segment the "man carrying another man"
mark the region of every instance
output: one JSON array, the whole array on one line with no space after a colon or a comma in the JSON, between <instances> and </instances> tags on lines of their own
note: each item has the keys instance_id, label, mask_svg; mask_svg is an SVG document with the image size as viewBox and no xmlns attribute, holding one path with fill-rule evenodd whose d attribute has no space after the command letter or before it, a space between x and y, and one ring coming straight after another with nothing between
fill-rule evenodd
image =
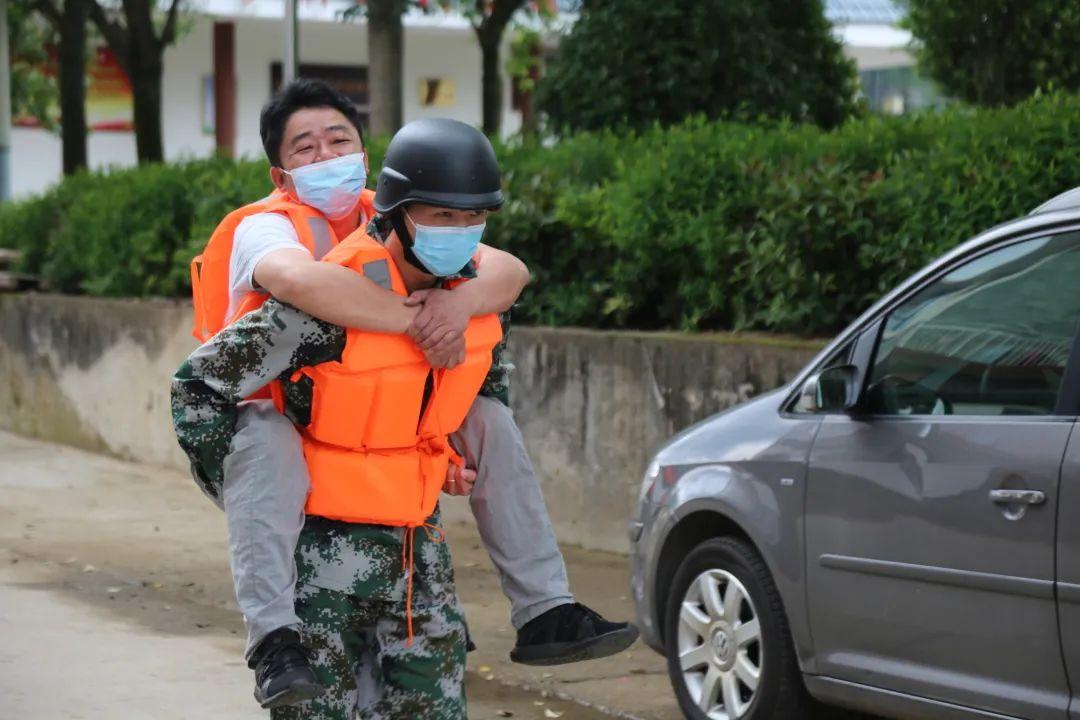
<instances>
[{"instance_id":1,"label":"man carrying another man","mask_svg":"<svg viewBox=\"0 0 1080 720\"><path fill-rule=\"evenodd\" d=\"M361 273L344 262L314 262L342 235L364 222L372 211L363 180L359 120L349 102L320 83L298 80L268 104L263 114L262 133L278 191L265 201L230 215L206 250L196 292L197 318L205 334L266 300L263 288L296 308L275 301L240 319L194 354L174 382L174 417L178 433L202 488L226 508L237 597L249 626L248 662L256 669L256 696L265 707L299 701L319 692L296 631L299 619L293 609L293 552L301 529L312 448L305 465L297 433L267 398L238 403L280 375L286 382L274 385L277 404L311 433L312 414L338 403L306 371L294 377L293 371L333 359L348 326L367 333L411 333L426 350L430 379L421 394L425 407L442 394L436 377L452 376L466 356L462 341L473 317L507 309L528 277L513 257L481 245L478 277L451 289L424 289L422 306L410 305L405 292L424 288L430 279L474 274L469 252L461 261L461 244L482 230L482 214L502 202L492 153L485 198L464 208L439 205L449 195L465 193L468 178L445 175L437 195L422 200L408 194L463 162L448 143L467 126L428 128L425 134L395 138L395 147L407 149L394 169L389 152L379 192L398 193L400 202L381 205L375 234L399 254L385 271L371 267ZM476 477L472 505L484 543L499 570L520 633L511 658L522 662L557 663L604 656L625 648L637 637L634 628L608 622L573 601L540 493L509 409L489 396L505 390L505 370L496 364L481 396L474 401L454 441L476 473L450 472L459 483ZM310 586L387 603L398 583L383 576L381 590L361 584L357 578L311 570L308 538L336 536L335 545L371 560L373 541L351 527L300 536L301 574L317 578ZM418 582L426 566L435 588L426 598L453 616L444 580L450 564L443 548L422 532L415 533ZM345 394L351 412L366 416L369 429L394 423L368 413L380 403L365 395ZM228 263L228 311L222 310L222 259ZM403 287L393 285L394 269L406 280ZM441 458L433 444L420 455Z\"/></svg>"}]
</instances>

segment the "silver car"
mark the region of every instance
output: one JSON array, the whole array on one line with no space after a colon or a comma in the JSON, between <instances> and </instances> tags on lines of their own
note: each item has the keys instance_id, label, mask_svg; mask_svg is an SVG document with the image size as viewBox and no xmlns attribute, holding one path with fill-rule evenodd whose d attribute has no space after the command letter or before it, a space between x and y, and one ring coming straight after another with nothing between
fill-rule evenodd
<instances>
[{"instance_id":1,"label":"silver car","mask_svg":"<svg viewBox=\"0 0 1080 720\"><path fill-rule=\"evenodd\" d=\"M636 521L631 524L633 588L640 626L647 644L666 655L674 691L687 718L722 720L801 719L819 702L900 718L1019 718L1063 720L1080 719L1080 351L1080 195L1080 188L1047 202L1027 217L993 228L946 255L901 285L852 324L788 385L702 422L678 435L659 452L645 474Z\"/></svg>"}]
</instances>

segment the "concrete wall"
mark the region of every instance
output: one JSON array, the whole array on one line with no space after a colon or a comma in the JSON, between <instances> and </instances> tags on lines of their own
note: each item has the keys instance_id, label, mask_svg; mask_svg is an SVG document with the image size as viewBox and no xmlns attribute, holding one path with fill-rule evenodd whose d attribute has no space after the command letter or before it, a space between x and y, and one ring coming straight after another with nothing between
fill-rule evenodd
<instances>
[{"instance_id":1,"label":"concrete wall","mask_svg":"<svg viewBox=\"0 0 1080 720\"><path fill-rule=\"evenodd\" d=\"M594 549L626 551L626 525L634 505L641 475L653 451L674 432L717 411L784 382L807 362L816 349L809 344L658 333L623 333L519 327L511 333L511 352L517 367L512 386L515 411L538 472L560 539ZM0 296L0 428L129 458L184 469L188 466L174 439L169 414L168 379L192 348L189 304L172 301L105 300L47 295ZM448 515L465 516L464 503L450 502Z\"/></svg>"}]
</instances>

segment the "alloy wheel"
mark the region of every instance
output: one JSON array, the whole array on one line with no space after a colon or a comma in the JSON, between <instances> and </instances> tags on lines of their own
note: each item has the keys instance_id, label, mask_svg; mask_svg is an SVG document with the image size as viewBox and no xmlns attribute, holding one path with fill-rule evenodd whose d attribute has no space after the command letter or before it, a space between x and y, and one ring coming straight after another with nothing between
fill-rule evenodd
<instances>
[{"instance_id":1,"label":"alloy wheel","mask_svg":"<svg viewBox=\"0 0 1080 720\"><path fill-rule=\"evenodd\" d=\"M748 593L742 583L732 574L720 569L710 569L700 574L688 587L681 604L678 623L677 650L684 683L690 696L709 720L735 720L745 715L753 703L761 678L764 658L759 616Z\"/></svg>"}]
</instances>

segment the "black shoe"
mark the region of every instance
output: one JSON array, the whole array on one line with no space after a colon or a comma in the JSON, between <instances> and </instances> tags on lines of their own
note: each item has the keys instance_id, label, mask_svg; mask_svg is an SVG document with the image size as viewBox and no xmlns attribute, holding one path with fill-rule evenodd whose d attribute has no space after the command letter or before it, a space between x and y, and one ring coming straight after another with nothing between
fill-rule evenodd
<instances>
[{"instance_id":1,"label":"black shoe","mask_svg":"<svg viewBox=\"0 0 1080 720\"><path fill-rule=\"evenodd\" d=\"M466 623L465 631L466 647L466 652L469 653L476 651L478 649L472 638Z\"/></svg>"},{"instance_id":2,"label":"black shoe","mask_svg":"<svg viewBox=\"0 0 1080 720\"><path fill-rule=\"evenodd\" d=\"M518 631L516 645L509 655L513 662L530 665L553 665L570 663L610 656L622 651L634 643L639 634L637 628L627 623L614 623L606 620L596 612L578 602L558 606L533 619Z\"/></svg>"},{"instance_id":3,"label":"black shoe","mask_svg":"<svg viewBox=\"0 0 1080 720\"><path fill-rule=\"evenodd\" d=\"M257 702L265 709L294 704L320 696L325 691L319 683L309 662L309 651L302 645L299 633L288 628L280 628L267 635L256 648L249 661L249 667L255 670L256 681L254 695Z\"/></svg>"}]
</instances>

